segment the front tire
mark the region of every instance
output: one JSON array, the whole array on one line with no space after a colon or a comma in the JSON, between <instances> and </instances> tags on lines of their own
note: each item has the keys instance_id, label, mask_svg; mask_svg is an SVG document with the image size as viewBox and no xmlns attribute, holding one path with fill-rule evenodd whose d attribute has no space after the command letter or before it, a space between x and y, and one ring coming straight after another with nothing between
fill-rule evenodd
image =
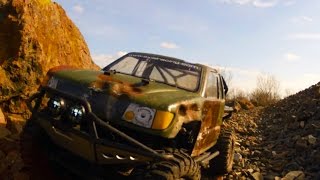
<instances>
[{"instance_id":1,"label":"front tire","mask_svg":"<svg viewBox=\"0 0 320 180\"><path fill-rule=\"evenodd\" d=\"M164 160L157 162L152 163L147 169L146 172L142 172L136 179L157 180L174 180L178 179L195 180L200 180L201 176L201 173L199 164L195 162L193 158L185 152L181 150L174 150L173 152L169 152L173 154L173 158L169 160Z\"/></svg>"},{"instance_id":2,"label":"front tire","mask_svg":"<svg viewBox=\"0 0 320 180\"><path fill-rule=\"evenodd\" d=\"M31 179L38 179L50 177L55 177L49 162L49 158L48 154L49 150L52 150L52 145L50 139L44 131L34 119L28 119L20 137L21 155L25 165L25 168L29 171Z\"/></svg>"}]
</instances>

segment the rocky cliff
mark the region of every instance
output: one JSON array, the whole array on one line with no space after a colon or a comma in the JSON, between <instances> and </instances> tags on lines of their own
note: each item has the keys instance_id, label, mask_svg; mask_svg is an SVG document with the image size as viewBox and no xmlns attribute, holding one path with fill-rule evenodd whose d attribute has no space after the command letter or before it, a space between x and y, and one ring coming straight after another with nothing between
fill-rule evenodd
<instances>
[{"instance_id":1,"label":"rocky cliff","mask_svg":"<svg viewBox=\"0 0 320 180\"><path fill-rule=\"evenodd\" d=\"M225 177L228 179L248 179L262 180L260 179L271 180L278 179L289 180L320 179L320 87L320 82L304 90L286 98L271 106L264 108L256 108L248 110L244 110L237 113L224 125L234 129L237 134L237 145L235 157L234 171Z\"/></svg>"},{"instance_id":2,"label":"rocky cliff","mask_svg":"<svg viewBox=\"0 0 320 180\"><path fill-rule=\"evenodd\" d=\"M69 65L82 68L98 69L90 57L90 53L82 35L78 29L68 17L63 9L56 3L49 0L0 0L0 106L9 120L13 118L18 118L17 115L28 116L25 100L29 98L36 90L48 70L53 67L59 65Z\"/></svg>"}]
</instances>

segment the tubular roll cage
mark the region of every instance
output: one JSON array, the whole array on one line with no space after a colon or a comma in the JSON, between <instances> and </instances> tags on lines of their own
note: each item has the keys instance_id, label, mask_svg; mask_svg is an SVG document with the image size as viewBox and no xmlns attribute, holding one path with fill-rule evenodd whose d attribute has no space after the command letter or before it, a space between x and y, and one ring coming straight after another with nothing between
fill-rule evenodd
<instances>
[{"instance_id":1,"label":"tubular roll cage","mask_svg":"<svg viewBox=\"0 0 320 180\"><path fill-rule=\"evenodd\" d=\"M165 153L160 153L153 149L143 144L137 140L129 136L123 132L112 126L108 121L106 122L101 119L95 114L92 111L90 103L86 99L79 97L73 95L65 92L63 92L53 88L45 86L41 86L39 92L31 96L27 104L32 113L31 120L37 117L41 103L43 98L46 93L57 95L63 98L69 99L73 101L79 102L85 109L86 114L85 119L91 120L95 123L99 125L106 130L110 131L114 133L133 145L135 145L140 148L139 150L135 149L135 151L144 155L144 156L152 158L156 160L168 160L174 158L170 155ZM219 151L212 153L205 153L195 158L195 161L201 164L205 163L219 155ZM93 139L97 141L99 140L98 133L94 123L92 136L93 135ZM122 145L115 145L115 147L119 146L120 149L124 149L130 152L133 149L130 147L125 147ZM35 106L31 106L33 101L35 101Z\"/></svg>"}]
</instances>

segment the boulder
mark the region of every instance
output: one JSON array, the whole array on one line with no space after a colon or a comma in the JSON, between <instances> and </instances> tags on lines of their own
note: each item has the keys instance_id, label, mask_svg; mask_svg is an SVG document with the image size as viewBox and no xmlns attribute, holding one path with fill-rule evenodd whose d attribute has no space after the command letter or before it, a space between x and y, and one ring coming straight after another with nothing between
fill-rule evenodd
<instances>
[{"instance_id":1,"label":"boulder","mask_svg":"<svg viewBox=\"0 0 320 180\"><path fill-rule=\"evenodd\" d=\"M43 173L47 176L32 178L31 174L21 158L20 148L19 134L22 130L26 119L30 118L30 113L26 104L29 98L34 94L45 77L48 70L56 66L64 65L87 69L100 69L92 61L89 50L79 30L68 17L60 5L50 0L0 0L0 179L43 179L48 176L48 173ZM42 173L44 168L40 165L38 171Z\"/></svg>"},{"instance_id":2,"label":"boulder","mask_svg":"<svg viewBox=\"0 0 320 180\"><path fill-rule=\"evenodd\" d=\"M237 101L240 105L242 109L249 110L254 108L255 107L251 102L251 101L246 98L238 98Z\"/></svg>"},{"instance_id":3,"label":"boulder","mask_svg":"<svg viewBox=\"0 0 320 180\"><path fill-rule=\"evenodd\" d=\"M304 172L300 171L291 171L285 175L286 176L281 179L282 180L304 180L305 176Z\"/></svg>"},{"instance_id":4,"label":"boulder","mask_svg":"<svg viewBox=\"0 0 320 180\"><path fill-rule=\"evenodd\" d=\"M253 179L256 180L263 180L264 179L261 173L259 172L253 172L255 173L251 172L250 174Z\"/></svg>"},{"instance_id":5,"label":"boulder","mask_svg":"<svg viewBox=\"0 0 320 180\"><path fill-rule=\"evenodd\" d=\"M52 67L60 65L68 65L81 68L98 69L98 66L94 64L90 56L89 50L85 42L83 37L78 29L68 17L63 9L56 3L49 0L0 0L0 94L0 102L5 112L14 111L11 113L24 114L28 111L24 102L36 91L38 86L45 76L46 72Z\"/></svg>"},{"instance_id":6,"label":"boulder","mask_svg":"<svg viewBox=\"0 0 320 180\"><path fill-rule=\"evenodd\" d=\"M232 107L234 112L239 112L241 109L241 105L236 101L238 100L227 100L226 102L226 106Z\"/></svg>"}]
</instances>

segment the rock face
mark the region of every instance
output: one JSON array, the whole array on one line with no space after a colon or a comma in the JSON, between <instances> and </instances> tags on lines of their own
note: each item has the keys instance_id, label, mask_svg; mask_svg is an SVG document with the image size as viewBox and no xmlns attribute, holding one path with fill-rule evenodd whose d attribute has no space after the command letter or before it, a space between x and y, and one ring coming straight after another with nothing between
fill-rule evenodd
<instances>
[{"instance_id":1,"label":"rock face","mask_svg":"<svg viewBox=\"0 0 320 180\"><path fill-rule=\"evenodd\" d=\"M65 12L60 5L49 0L0 0L0 105L2 105L2 110L6 113L25 114L27 108L24 102L32 93L34 93L48 70L54 66L63 65L69 65L82 68L99 69L92 60L87 46L81 34L77 28L67 16Z\"/></svg>"},{"instance_id":2,"label":"rock face","mask_svg":"<svg viewBox=\"0 0 320 180\"><path fill-rule=\"evenodd\" d=\"M234 171L225 177L228 179L261 179L261 175L266 180L281 179L287 180L292 179L319 179L320 177L320 91L320 82L307 89L280 101L272 106L265 108L256 108L249 110L243 110L233 116L231 120L227 121L224 125L235 130L237 137Z\"/></svg>"},{"instance_id":3,"label":"rock face","mask_svg":"<svg viewBox=\"0 0 320 180\"><path fill-rule=\"evenodd\" d=\"M67 16L64 10L56 3L46 0L0 0L0 179L29 179L30 174L21 157L19 140L20 140L19 134L22 130L24 124L29 115L26 104L26 102L31 95L36 92L39 85L48 70L54 66L63 65L68 65L82 68L95 69L99 69L92 60L87 46L80 32Z\"/></svg>"},{"instance_id":4,"label":"rock face","mask_svg":"<svg viewBox=\"0 0 320 180\"><path fill-rule=\"evenodd\" d=\"M266 147L266 152L265 156L270 157L264 160L268 163L273 165L273 172L281 173L287 173L291 171L304 171L306 175L306 179L316 179L320 178L320 108L320 82L307 89L289 97L279 102L273 106L265 109L261 117L262 121L260 127L261 131L264 129L262 136L266 137L264 142L261 145Z\"/></svg>"}]
</instances>

